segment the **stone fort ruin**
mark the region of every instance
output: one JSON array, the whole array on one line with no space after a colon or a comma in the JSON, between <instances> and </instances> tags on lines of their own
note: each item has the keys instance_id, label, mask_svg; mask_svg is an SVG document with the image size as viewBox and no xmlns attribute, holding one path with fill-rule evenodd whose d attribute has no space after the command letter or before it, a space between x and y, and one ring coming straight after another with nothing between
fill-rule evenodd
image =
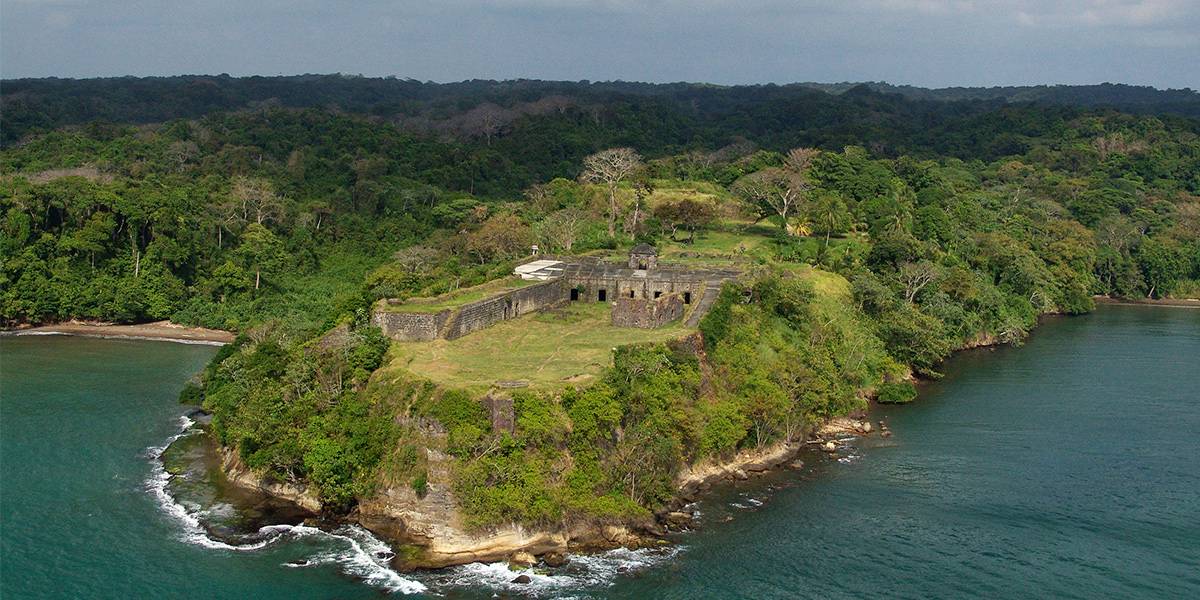
<instances>
[{"instance_id":1,"label":"stone fort ruin","mask_svg":"<svg viewBox=\"0 0 1200 600\"><path fill-rule=\"evenodd\" d=\"M492 282L479 287L486 297L476 300L469 289L455 293L470 300L460 304L447 297L403 301L388 299L380 302L373 313L371 321L393 340L420 341L438 339L455 339L505 320L574 302L603 302L612 305L611 323L619 327L657 328L685 317L685 326L695 327L712 306L724 282L736 278L741 272L731 269L703 268L659 264L656 248L641 243L632 249L625 265L596 259L538 260L516 267L513 282Z\"/></svg>"}]
</instances>

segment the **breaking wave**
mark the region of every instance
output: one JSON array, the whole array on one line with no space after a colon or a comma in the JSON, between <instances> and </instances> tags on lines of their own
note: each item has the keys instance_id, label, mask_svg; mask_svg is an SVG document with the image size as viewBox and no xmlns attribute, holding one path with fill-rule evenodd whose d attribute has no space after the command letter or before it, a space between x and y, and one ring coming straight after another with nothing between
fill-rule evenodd
<instances>
[{"instance_id":1,"label":"breaking wave","mask_svg":"<svg viewBox=\"0 0 1200 600\"><path fill-rule=\"evenodd\" d=\"M511 570L506 562L484 563L475 563L453 567L436 574L438 584L451 587L488 588L497 591L534 595L549 593L577 593L586 594L587 589L603 588L612 585L619 576L647 569L671 560L683 550L679 545L666 548L632 550L620 548L592 555L569 555L567 565L550 571L535 568L516 570ZM529 576L529 583L515 583L514 579L522 575Z\"/></svg>"},{"instance_id":2,"label":"breaking wave","mask_svg":"<svg viewBox=\"0 0 1200 600\"><path fill-rule=\"evenodd\" d=\"M259 550L276 543L310 537L329 542L328 547L305 560L283 565L296 568L332 564L337 565L343 573L390 592L417 593L427 589L424 584L402 576L387 566L386 558L392 556L389 547L362 528L346 525L331 532L305 525L269 525L248 536L245 544L230 544L210 537L203 527L200 518L202 507L184 505L166 490L173 476L167 472L162 459L163 454L171 444L184 437L198 433L193 427L196 423L186 416L180 416L180 432L168 438L163 445L149 448L145 451L152 465L151 473L144 486L156 500L161 510L182 528L182 541L210 549L245 552Z\"/></svg>"}]
</instances>

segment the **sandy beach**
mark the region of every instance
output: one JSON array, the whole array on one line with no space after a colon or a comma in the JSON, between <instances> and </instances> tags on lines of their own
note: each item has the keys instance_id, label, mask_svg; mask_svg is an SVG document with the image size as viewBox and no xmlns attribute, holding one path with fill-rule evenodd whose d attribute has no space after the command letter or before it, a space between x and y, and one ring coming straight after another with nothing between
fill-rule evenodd
<instances>
[{"instance_id":1,"label":"sandy beach","mask_svg":"<svg viewBox=\"0 0 1200 600\"><path fill-rule=\"evenodd\" d=\"M1099 296L1095 296L1096 303L1119 305L1135 305L1158 306L1189 308L1200 308L1200 299L1179 299L1171 298L1161 299L1139 298L1130 298Z\"/></svg>"},{"instance_id":2,"label":"sandy beach","mask_svg":"<svg viewBox=\"0 0 1200 600\"><path fill-rule=\"evenodd\" d=\"M74 321L64 323L14 330L7 332L14 335L73 335L93 337L138 339L221 345L232 342L235 337L233 333L227 331L179 325L166 320L150 323L127 325Z\"/></svg>"}]
</instances>

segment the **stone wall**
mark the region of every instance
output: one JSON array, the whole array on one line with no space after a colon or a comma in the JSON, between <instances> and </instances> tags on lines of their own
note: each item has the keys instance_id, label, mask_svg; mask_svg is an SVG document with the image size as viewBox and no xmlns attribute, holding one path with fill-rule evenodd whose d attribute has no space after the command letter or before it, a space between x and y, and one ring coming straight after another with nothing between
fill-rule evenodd
<instances>
[{"instance_id":1,"label":"stone wall","mask_svg":"<svg viewBox=\"0 0 1200 600\"><path fill-rule=\"evenodd\" d=\"M488 409L492 425L493 434L505 433L512 434L515 430L515 418L514 401L511 397L495 396L489 393L483 400L484 407Z\"/></svg>"},{"instance_id":2,"label":"stone wall","mask_svg":"<svg viewBox=\"0 0 1200 600\"><path fill-rule=\"evenodd\" d=\"M696 302L702 297L705 289L710 283L724 281L736 278L740 272L726 269L716 269L664 267L646 271L631 269L609 263L593 262L569 264L564 274L570 288L577 289L576 296L579 301L599 302L612 302L619 298L632 298L653 299L662 295L679 294L683 296L685 304Z\"/></svg>"},{"instance_id":3,"label":"stone wall","mask_svg":"<svg viewBox=\"0 0 1200 600\"><path fill-rule=\"evenodd\" d=\"M380 328L385 335L393 339L401 341L426 341L438 338L451 315L452 311L448 309L435 313L418 313L396 312L384 309L376 309L372 316L372 324Z\"/></svg>"},{"instance_id":4,"label":"stone wall","mask_svg":"<svg viewBox=\"0 0 1200 600\"><path fill-rule=\"evenodd\" d=\"M441 338L454 339L475 331L489 327L500 321L517 317L561 304L568 300L568 286L565 280L557 279L513 290L453 309L447 309L434 313L404 312L379 306L372 315L372 324L380 327L384 334L393 339L401 341L427 341Z\"/></svg>"},{"instance_id":5,"label":"stone wall","mask_svg":"<svg viewBox=\"0 0 1200 600\"><path fill-rule=\"evenodd\" d=\"M563 279L556 279L521 288L463 306L457 310L446 325L441 335L446 339L456 339L474 331L489 327L501 321L517 317L561 304L568 300L568 285Z\"/></svg>"},{"instance_id":6,"label":"stone wall","mask_svg":"<svg viewBox=\"0 0 1200 600\"><path fill-rule=\"evenodd\" d=\"M654 299L619 297L614 300L611 316L612 325L617 327L656 328L679 319L683 316L684 308L683 298L681 294L668 294Z\"/></svg>"},{"instance_id":7,"label":"stone wall","mask_svg":"<svg viewBox=\"0 0 1200 600\"><path fill-rule=\"evenodd\" d=\"M610 302L620 298L652 299L658 296L673 294L687 294L689 302L697 300L703 293L705 281L656 276L650 277L626 276L613 276L611 277L574 277L570 279L572 287L579 290L579 300L594 302L602 301ZM600 291L604 290L604 300L600 300Z\"/></svg>"}]
</instances>

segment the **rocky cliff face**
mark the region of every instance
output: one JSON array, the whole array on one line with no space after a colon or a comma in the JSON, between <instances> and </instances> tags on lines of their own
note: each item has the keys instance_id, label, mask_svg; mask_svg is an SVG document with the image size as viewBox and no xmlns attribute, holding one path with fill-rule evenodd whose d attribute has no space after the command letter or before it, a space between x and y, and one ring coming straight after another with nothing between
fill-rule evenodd
<instances>
[{"instance_id":1,"label":"rocky cliff face","mask_svg":"<svg viewBox=\"0 0 1200 600\"><path fill-rule=\"evenodd\" d=\"M689 526L675 510L696 498L720 480L742 480L767 471L791 460L801 448L801 443L778 443L757 451L745 451L725 461L707 461L683 468L676 480L678 496L660 510L654 519L615 525L582 523L544 528L530 528L513 525L480 531L470 531L457 507L451 488L451 458L433 449L427 450L429 476L425 495L420 496L409 486L388 486L363 502L345 519L362 526L395 546L397 551L392 566L397 569L438 568L468 563L505 561L521 555L549 557L569 552L594 551L619 547L639 548L667 543L659 538L670 529L678 530ZM223 470L232 482L288 500L310 511L320 512L321 504L311 491L303 486L274 481L256 474L242 463L234 452L222 448L221 453Z\"/></svg>"},{"instance_id":2,"label":"rocky cliff face","mask_svg":"<svg viewBox=\"0 0 1200 600\"><path fill-rule=\"evenodd\" d=\"M217 450L220 455L222 469L229 480L233 483L268 494L277 498L289 501L313 513L321 513L322 505L314 491L303 485L284 482L257 474L242 462L235 451L217 445Z\"/></svg>"},{"instance_id":3,"label":"rocky cliff face","mask_svg":"<svg viewBox=\"0 0 1200 600\"><path fill-rule=\"evenodd\" d=\"M675 480L676 497L661 508L655 516L619 523L572 522L537 528L509 525L480 530L470 527L458 507L453 488L456 459L443 451L446 433L437 423L419 419L409 422L406 417L397 416L407 426L420 430L424 439L420 464L424 467L425 483L419 494L406 476L392 482L383 477L371 498L363 499L345 519L360 525L393 544L397 553L392 563L396 569L435 568L480 561L487 562L510 560L517 554L539 556L561 554L570 551L592 551L622 546L634 548L659 545L663 534L692 527L691 516L677 511L720 480L745 480L790 461L801 448L802 442L777 443L757 450L747 450L730 457L681 466ZM316 513L322 507L312 491L301 486L265 479L250 471L231 451L222 452L224 470L234 482L292 501ZM703 389L711 377L705 367L703 343L698 333L673 342L678 346L701 357ZM498 428L493 422L493 430L510 430L511 426Z\"/></svg>"}]
</instances>

